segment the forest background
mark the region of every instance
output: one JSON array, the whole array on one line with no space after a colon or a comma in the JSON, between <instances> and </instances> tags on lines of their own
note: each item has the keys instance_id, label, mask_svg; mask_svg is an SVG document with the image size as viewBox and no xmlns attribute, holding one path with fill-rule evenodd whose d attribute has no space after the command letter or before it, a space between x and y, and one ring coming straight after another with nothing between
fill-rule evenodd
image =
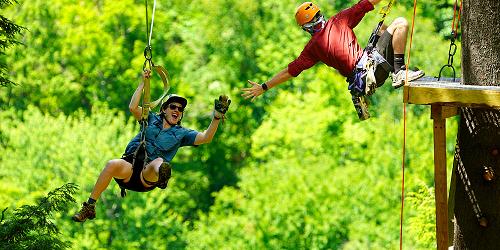
<instances>
[{"instance_id":1,"label":"forest background","mask_svg":"<svg viewBox=\"0 0 500 250\"><path fill-rule=\"evenodd\" d=\"M247 80L266 81L298 55L310 36L295 25L294 12L299 1L194 0L192 1L157 1L152 40L153 62L166 67L170 74L171 92L186 96L190 101L182 123L186 127L201 130L209 125L214 98L227 93L233 101L226 121L219 129L212 143L195 148L182 148L174 159L173 177L168 189L144 193L129 192L126 198L121 198L118 186L113 182L97 203L97 219L79 225L69 219L79 208L77 204L55 215L53 220L61 231L60 238L70 242L72 249L396 249L399 245L403 119L402 89L393 90L389 81L371 97L370 120L359 122L352 105L345 80L338 72L324 65L317 65L286 84L269 91L252 103L240 97L241 88L248 86ZM33 0L23 1L5 10L5 16L28 29L19 39L23 44L9 49L1 60L9 66L9 79L18 84L0 88L0 208L13 208L32 203L39 197L69 181L80 186L76 199L82 202L87 199L98 175L108 160L120 157L127 143L140 129L128 110L128 102L139 81L144 60L143 51L147 41L144 1L115 1ZM409 105L407 109L406 158L406 201L404 213L404 249L435 249L433 166L433 141L429 107ZM436 76L447 60L454 1L421 0L418 6L410 65L424 69L429 76ZM354 30L363 47L380 17L377 11L388 2L383 0ZM411 22L414 1L398 0L387 20L402 16ZM317 4L328 17L357 2L317 0ZM457 120L450 119L447 130L448 156L453 152L457 129ZM162 90L159 77L152 79L152 97L158 97ZM455 58L455 67L460 75L460 49ZM151 18L152 4L150 0L149 13Z\"/></svg>"}]
</instances>

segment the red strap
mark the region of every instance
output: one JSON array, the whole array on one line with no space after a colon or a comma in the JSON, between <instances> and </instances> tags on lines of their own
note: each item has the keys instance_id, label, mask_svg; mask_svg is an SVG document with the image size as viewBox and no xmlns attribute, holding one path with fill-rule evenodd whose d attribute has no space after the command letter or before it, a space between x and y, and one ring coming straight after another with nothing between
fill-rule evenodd
<instances>
[{"instance_id":1,"label":"red strap","mask_svg":"<svg viewBox=\"0 0 500 250\"><path fill-rule=\"evenodd\" d=\"M453 38L456 38L458 34L458 29L460 21L461 14L462 8L462 0L460 0L460 5L458 9L457 8L457 0L455 0L454 8L454 12L453 17L451 29L452 31ZM456 24L455 22L456 19Z\"/></svg>"}]
</instances>

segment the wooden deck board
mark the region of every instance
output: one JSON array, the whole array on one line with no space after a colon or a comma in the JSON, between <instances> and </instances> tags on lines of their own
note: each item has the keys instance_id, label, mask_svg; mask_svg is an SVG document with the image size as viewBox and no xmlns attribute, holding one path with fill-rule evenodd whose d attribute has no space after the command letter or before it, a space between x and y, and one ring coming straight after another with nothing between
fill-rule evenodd
<instances>
[{"instance_id":1,"label":"wooden deck board","mask_svg":"<svg viewBox=\"0 0 500 250\"><path fill-rule=\"evenodd\" d=\"M403 102L411 104L422 104L426 105L435 104L440 104L445 106L466 107L487 107L500 108L500 86L488 86L466 85L460 84L460 79L458 79L454 82L450 79L445 79L438 82L436 78L430 77L425 77L416 81L407 83L409 84L404 86Z\"/></svg>"}]
</instances>

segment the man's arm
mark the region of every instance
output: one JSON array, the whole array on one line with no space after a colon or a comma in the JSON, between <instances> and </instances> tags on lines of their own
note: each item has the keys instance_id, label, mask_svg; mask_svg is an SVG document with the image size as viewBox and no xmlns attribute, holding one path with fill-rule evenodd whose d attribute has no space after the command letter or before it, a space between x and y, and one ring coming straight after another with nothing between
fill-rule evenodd
<instances>
[{"instance_id":1,"label":"man's arm","mask_svg":"<svg viewBox=\"0 0 500 250\"><path fill-rule=\"evenodd\" d=\"M240 96L242 96L246 99L252 98L251 101L254 101L256 97L260 96L261 95L266 91L263 87L263 86L255 82L248 80L248 82L253 86L249 88L243 88L242 90L244 93ZM287 81L293 77L288 71L288 67L287 67L275 75L270 81L264 83L266 87L267 85L267 89L270 89L282 83Z\"/></svg>"},{"instance_id":2,"label":"man's arm","mask_svg":"<svg viewBox=\"0 0 500 250\"><path fill-rule=\"evenodd\" d=\"M374 5L379 3L382 0L361 0L356 4L351 7L340 12L336 15L335 16L338 20L342 20L348 24L346 25L352 29L354 29L364 17L366 13L374 9Z\"/></svg>"},{"instance_id":3,"label":"man's arm","mask_svg":"<svg viewBox=\"0 0 500 250\"><path fill-rule=\"evenodd\" d=\"M142 117L142 113L143 109L139 105L140 99L144 85L144 79L149 78L150 76L150 72L151 71L147 70L143 72L143 77L142 81L137 88L134 93L132 97L129 105L129 109L137 121L140 121Z\"/></svg>"}]
</instances>

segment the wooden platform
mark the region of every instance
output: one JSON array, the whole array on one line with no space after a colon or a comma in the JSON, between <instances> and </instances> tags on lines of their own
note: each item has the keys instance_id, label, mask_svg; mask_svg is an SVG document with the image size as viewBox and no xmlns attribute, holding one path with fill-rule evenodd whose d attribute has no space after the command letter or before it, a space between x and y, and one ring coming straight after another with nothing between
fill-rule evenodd
<instances>
[{"instance_id":1,"label":"wooden platform","mask_svg":"<svg viewBox=\"0 0 500 250\"><path fill-rule=\"evenodd\" d=\"M424 77L416 81L410 82L404 86L403 102L411 104L421 104L426 105L435 104L439 104L447 106L460 107L489 107L500 108L500 87L496 86L488 86L464 85L460 84L460 79L456 79L454 83L450 78L437 81L437 78L431 77Z\"/></svg>"},{"instance_id":2,"label":"wooden platform","mask_svg":"<svg viewBox=\"0 0 500 250\"><path fill-rule=\"evenodd\" d=\"M453 208L453 197L450 196L450 206L448 206L447 187L446 152L446 118L453 116L458 114L458 107L471 107L500 108L500 86L488 86L466 85L461 84L459 79L444 79L440 81L432 77L425 77L416 81L411 82L404 86L403 99L405 103L431 106L431 118L434 124L434 167L435 189L436 217L436 237L438 250L446 250L452 240L447 239L452 236L450 233L453 229L451 221L448 215L452 215L454 211L448 211L448 208ZM454 192L449 193L453 196Z\"/></svg>"}]
</instances>

